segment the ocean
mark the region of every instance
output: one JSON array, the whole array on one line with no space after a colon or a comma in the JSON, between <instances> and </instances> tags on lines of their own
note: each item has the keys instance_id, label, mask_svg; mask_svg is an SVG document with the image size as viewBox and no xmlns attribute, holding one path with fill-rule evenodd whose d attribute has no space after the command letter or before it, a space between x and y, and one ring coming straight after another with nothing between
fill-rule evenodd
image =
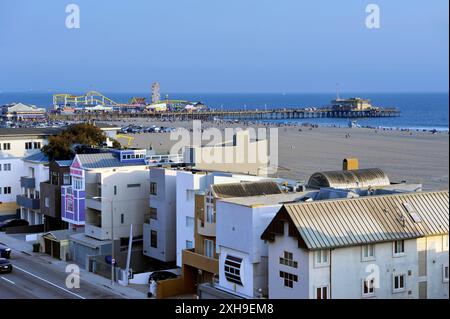
<instances>
[{"instance_id":1,"label":"ocean","mask_svg":"<svg viewBox=\"0 0 450 319\"><path fill-rule=\"evenodd\" d=\"M346 93L341 95L342 99L356 96L371 99L373 105L384 107L395 107L401 110L401 116L392 118L378 118L360 119L356 121L361 126L384 127L391 128L429 130L433 129L440 130L449 130L449 93ZM210 108L227 110L232 109L252 109L302 107L318 107L327 105L336 96L332 93L321 93L311 94L289 93L283 94L269 93L265 94L245 93L193 93L189 94L183 93L169 93L169 98L203 102ZM26 103L48 108L52 107L52 93L13 93L1 92L0 97L0 105L16 102ZM337 119L324 118L320 119L276 120L280 122L304 122L326 126L345 126L349 123L347 119ZM141 96L150 99L150 93L104 93L104 95L119 103L125 103L135 96ZM160 95L165 96L166 92Z\"/></svg>"}]
</instances>

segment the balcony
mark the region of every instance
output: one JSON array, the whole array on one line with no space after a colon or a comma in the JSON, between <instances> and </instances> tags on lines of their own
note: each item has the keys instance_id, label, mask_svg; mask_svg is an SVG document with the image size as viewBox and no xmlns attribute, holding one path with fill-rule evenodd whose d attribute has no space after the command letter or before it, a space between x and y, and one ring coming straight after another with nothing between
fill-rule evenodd
<instances>
[{"instance_id":1,"label":"balcony","mask_svg":"<svg viewBox=\"0 0 450 319\"><path fill-rule=\"evenodd\" d=\"M100 199L96 199L88 198L86 200L86 208L91 208L100 211L102 210L102 203Z\"/></svg>"},{"instance_id":2,"label":"balcony","mask_svg":"<svg viewBox=\"0 0 450 319\"><path fill-rule=\"evenodd\" d=\"M36 188L35 185L36 185L35 178L27 177L21 177L20 180L20 184L22 188L28 189L32 189Z\"/></svg>"},{"instance_id":3,"label":"balcony","mask_svg":"<svg viewBox=\"0 0 450 319\"><path fill-rule=\"evenodd\" d=\"M17 205L28 209L36 210L40 208L40 199L37 199L29 198L24 195L17 195Z\"/></svg>"},{"instance_id":4,"label":"balcony","mask_svg":"<svg viewBox=\"0 0 450 319\"><path fill-rule=\"evenodd\" d=\"M197 231L200 235L210 237L215 237L216 235L216 223L211 223L206 221L200 220L202 219L197 219Z\"/></svg>"},{"instance_id":5,"label":"balcony","mask_svg":"<svg viewBox=\"0 0 450 319\"><path fill-rule=\"evenodd\" d=\"M197 253L192 249L186 249L182 251L182 264L189 266L214 274L219 274L219 263L218 259L210 258L203 255Z\"/></svg>"},{"instance_id":6,"label":"balcony","mask_svg":"<svg viewBox=\"0 0 450 319\"><path fill-rule=\"evenodd\" d=\"M90 224L85 223L85 235L91 237L95 238L99 240L106 240L110 239L109 229L107 230L97 226Z\"/></svg>"}]
</instances>

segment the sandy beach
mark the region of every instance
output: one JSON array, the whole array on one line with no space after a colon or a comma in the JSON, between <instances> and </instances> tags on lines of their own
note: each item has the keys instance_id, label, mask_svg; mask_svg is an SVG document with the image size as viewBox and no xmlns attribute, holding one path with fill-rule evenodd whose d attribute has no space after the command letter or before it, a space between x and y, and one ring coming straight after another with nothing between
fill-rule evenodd
<instances>
[{"instance_id":1,"label":"sandy beach","mask_svg":"<svg viewBox=\"0 0 450 319\"><path fill-rule=\"evenodd\" d=\"M370 168L377 167L383 169L388 175L392 182L406 181L410 183L422 183L424 190L436 190L449 189L449 132L440 132L436 133L417 131L386 130L363 128L306 127L294 126L279 126L278 130L279 140L279 165L278 176L306 182L310 175L317 171L338 170L342 169L342 160L347 157L354 157L359 158L361 168ZM170 133L144 133L140 134L126 134L133 137L132 147L141 148L148 148L151 144L158 153L167 153L175 141L170 141ZM123 126L127 124L138 124L146 126L155 125L159 126L192 128L192 122L161 122L143 119L131 119L113 123ZM226 127L236 127L245 128L244 123L220 123L202 122L202 128L215 127L222 129ZM120 137L119 142L126 145L128 140ZM252 123L252 127L263 126Z\"/></svg>"}]
</instances>

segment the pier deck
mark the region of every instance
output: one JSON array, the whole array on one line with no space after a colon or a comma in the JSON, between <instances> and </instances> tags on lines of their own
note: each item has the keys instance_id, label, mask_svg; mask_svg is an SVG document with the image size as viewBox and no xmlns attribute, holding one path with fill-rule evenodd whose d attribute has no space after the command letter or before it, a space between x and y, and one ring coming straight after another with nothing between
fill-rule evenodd
<instances>
[{"instance_id":1,"label":"pier deck","mask_svg":"<svg viewBox=\"0 0 450 319\"><path fill-rule=\"evenodd\" d=\"M327 118L362 118L385 117L395 117L400 116L400 111L396 109L345 110L338 110L322 108L318 109L291 108L289 109L253 110L239 110L217 111L212 110L196 112L188 112L184 111L180 112L151 112L129 113L90 113L60 114L50 114L49 117L55 120L87 120L91 119L100 120L112 120L131 117L142 118L189 120L210 120L215 119L238 120L264 120L287 119Z\"/></svg>"}]
</instances>

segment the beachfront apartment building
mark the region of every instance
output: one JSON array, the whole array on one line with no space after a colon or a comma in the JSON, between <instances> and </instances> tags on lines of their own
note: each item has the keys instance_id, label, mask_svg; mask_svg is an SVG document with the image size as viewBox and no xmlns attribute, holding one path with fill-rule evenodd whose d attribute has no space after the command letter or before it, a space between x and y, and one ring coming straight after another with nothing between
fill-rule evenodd
<instances>
[{"instance_id":1,"label":"beachfront apartment building","mask_svg":"<svg viewBox=\"0 0 450 319\"><path fill-rule=\"evenodd\" d=\"M177 171L172 169L160 168L155 167L150 169L149 190L149 206L145 218L143 228L143 245L144 243L143 254L146 256L151 257L164 262L176 261L176 181Z\"/></svg>"},{"instance_id":2,"label":"beachfront apartment building","mask_svg":"<svg viewBox=\"0 0 450 319\"><path fill-rule=\"evenodd\" d=\"M196 206L196 195L204 195L209 190L211 185L216 185L220 184L259 181L266 179L265 177L248 175L237 174L218 172L210 172L190 170L179 170L176 176L176 260L178 268L182 266L182 253L184 249L190 249L194 248L196 235L195 228L196 221L195 216Z\"/></svg>"},{"instance_id":3,"label":"beachfront apartment building","mask_svg":"<svg viewBox=\"0 0 450 319\"><path fill-rule=\"evenodd\" d=\"M58 133L61 129L49 128L0 128L0 211L2 215L11 218L16 215L16 211L18 207L16 203L17 197L22 193L20 177L24 175L24 158L40 152L40 149L47 144L48 137Z\"/></svg>"},{"instance_id":4,"label":"beachfront apartment building","mask_svg":"<svg viewBox=\"0 0 450 319\"><path fill-rule=\"evenodd\" d=\"M447 190L437 192L415 192L297 203L284 205L276 215L260 237L268 243L268 298L322 299L399 298L449 298L448 278L449 274L448 236L449 226L449 195ZM234 269L243 269L233 264Z\"/></svg>"},{"instance_id":5,"label":"beachfront apartment building","mask_svg":"<svg viewBox=\"0 0 450 319\"><path fill-rule=\"evenodd\" d=\"M70 167L71 186L62 186L61 191L62 213L62 219L72 225L85 226L85 235L98 240L111 240L113 232L114 238L129 238L130 227L133 223L133 236L141 236L145 213L148 211L148 195L149 183L148 168L145 163L146 150L113 150L108 152L89 154L77 154Z\"/></svg>"},{"instance_id":6,"label":"beachfront apartment building","mask_svg":"<svg viewBox=\"0 0 450 319\"><path fill-rule=\"evenodd\" d=\"M20 181L21 193L17 197L17 204L20 210L20 218L28 221L30 225L44 225L44 217L40 208L40 184L48 179L49 165L49 161L46 155L41 152L23 158L23 167L22 176L18 177Z\"/></svg>"}]
</instances>

